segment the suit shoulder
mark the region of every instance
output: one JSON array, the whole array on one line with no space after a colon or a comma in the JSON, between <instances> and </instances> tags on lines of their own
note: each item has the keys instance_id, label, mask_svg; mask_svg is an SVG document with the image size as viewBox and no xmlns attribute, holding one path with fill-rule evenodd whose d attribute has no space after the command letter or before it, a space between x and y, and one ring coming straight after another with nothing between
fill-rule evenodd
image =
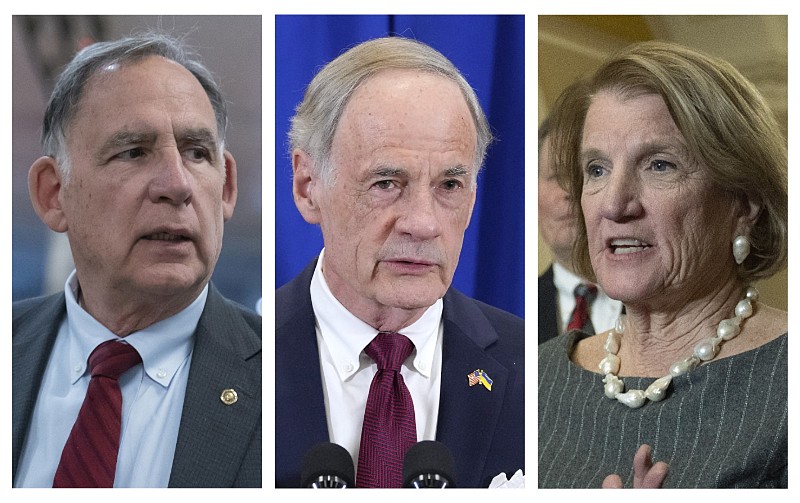
<instances>
[{"instance_id":1,"label":"suit shoulder","mask_svg":"<svg viewBox=\"0 0 800 503\"><path fill-rule=\"evenodd\" d=\"M292 327L300 321L305 320L313 320L313 309L311 303L310 286L316 263L316 259L313 259L306 267L303 271L290 281L276 290L275 305L276 330L280 332L281 328Z\"/></svg>"},{"instance_id":2,"label":"suit shoulder","mask_svg":"<svg viewBox=\"0 0 800 503\"><path fill-rule=\"evenodd\" d=\"M520 337L524 336L524 319L514 314L482 302L474 299L472 299L487 318L496 328L501 334L509 334Z\"/></svg>"},{"instance_id":3,"label":"suit shoulder","mask_svg":"<svg viewBox=\"0 0 800 503\"><path fill-rule=\"evenodd\" d=\"M254 311L238 303L223 296L221 296L222 301L225 303L230 310L237 313L241 318L256 334L261 339L262 325L262 316L258 314Z\"/></svg>"},{"instance_id":4,"label":"suit shoulder","mask_svg":"<svg viewBox=\"0 0 800 503\"><path fill-rule=\"evenodd\" d=\"M26 299L12 303L12 332L16 333L18 328L27 322L41 318L42 312L51 312L56 309L61 308L65 309L64 292L50 295Z\"/></svg>"},{"instance_id":5,"label":"suit shoulder","mask_svg":"<svg viewBox=\"0 0 800 503\"><path fill-rule=\"evenodd\" d=\"M44 296L25 299L18 301L12 302L12 317L16 319L24 316L31 311L39 308L55 297L57 297L61 294L56 294L54 295Z\"/></svg>"},{"instance_id":6,"label":"suit shoulder","mask_svg":"<svg viewBox=\"0 0 800 503\"><path fill-rule=\"evenodd\" d=\"M453 312L453 318L460 318L462 324L467 320L474 320L475 308L481 314L505 343L522 346L524 344L525 320L516 315L467 296L454 289L450 289L445 297L445 309L451 308Z\"/></svg>"}]
</instances>

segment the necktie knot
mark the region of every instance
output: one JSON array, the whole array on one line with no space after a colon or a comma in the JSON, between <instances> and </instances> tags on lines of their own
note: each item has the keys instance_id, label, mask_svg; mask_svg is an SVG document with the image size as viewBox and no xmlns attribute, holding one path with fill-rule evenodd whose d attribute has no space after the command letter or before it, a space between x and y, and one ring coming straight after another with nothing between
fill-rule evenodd
<instances>
[{"instance_id":1,"label":"necktie knot","mask_svg":"<svg viewBox=\"0 0 800 503\"><path fill-rule=\"evenodd\" d=\"M595 298L597 294L597 288L594 284L588 283L581 283L574 289L574 294L576 298L584 298L590 304Z\"/></svg>"},{"instance_id":2,"label":"necktie knot","mask_svg":"<svg viewBox=\"0 0 800 503\"><path fill-rule=\"evenodd\" d=\"M366 354L376 362L379 370L391 370L399 373L402 363L413 353L414 345L406 336L398 333L380 332L368 345L365 349Z\"/></svg>"},{"instance_id":3,"label":"necktie knot","mask_svg":"<svg viewBox=\"0 0 800 503\"><path fill-rule=\"evenodd\" d=\"M92 377L99 376L107 377L113 379L118 379L120 375L142 361L141 357L136 349L131 345L115 340L109 340L97 346L91 354L89 358L89 366Z\"/></svg>"},{"instance_id":4,"label":"necktie knot","mask_svg":"<svg viewBox=\"0 0 800 503\"><path fill-rule=\"evenodd\" d=\"M595 331L590 318L590 307L598 293L597 287L590 283L581 283L574 288L575 302L575 306L567 326L567 330L580 330L593 335Z\"/></svg>"}]
</instances>

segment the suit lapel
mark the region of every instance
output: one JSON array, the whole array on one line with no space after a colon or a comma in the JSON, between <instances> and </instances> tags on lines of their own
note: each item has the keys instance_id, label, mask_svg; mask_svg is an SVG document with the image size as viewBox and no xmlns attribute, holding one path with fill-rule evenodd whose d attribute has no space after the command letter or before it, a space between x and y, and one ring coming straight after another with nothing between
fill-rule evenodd
<instances>
[{"instance_id":1,"label":"suit lapel","mask_svg":"<svg viewBox=\"0 0 800 503\"><path fill-rule=\"evenodd\" d=\"M201 486L208 487L231 487L236 480L239 468L254 440L254 436L260 436L261 408L261 340L237 310L226 303L219 293L210 285L208 300L198 325L169 487ZM225 404L221 398L222 391L230 389L235 390L238 396L234 404Z\"/></svg>"},{"instance_id":2,"label":"suit lapel","mask_svg":"<svg viewBox=\"0 0 800 503\"><path fill-rule=\"evenodd\" d=\"M457 485L479 487L488 483L481 478L506 394L509 371L485 350L499 338L494 329L475 305L466 301L463 295L451 290L445 298L444 319L444 336L440 403L436 438L449 448L454 458ZM484 370L493 381L490 391L480 384L469 386L467 375L477 369Z\"/></svg>"},{"instance_id":3,"label":"suit lapel","mask_svg":"<svg viewBox=\"0 0 800 503\"><path fill-rule=\"evenodd\" d=\"M313 261L299 276L279 290L276 296L276 324L275 428L276 433L275 444L276 487L297 487L301 482L299 478L306 453L318 443L330 441L322 385L314 315L309 288L316 261Z\"/></svg>"},{"instance_id":4,"label":"suit lapel","mask_svg":"<svg viewBox=\"0 0 800 503\"><path fill-rule=\"evenodd\" d=\"M554 282L553 266L551 265L538 279L538 343L540 344L558 335L561 332L558 326L557 301L557 293Z\"/></svg>"},{"instance_id":5,"label":"suit lapel","mask_svg":"<svg viewBox=\"0 0 800 503\"><path fill-rule=\"evenodd\" d=\"M22 303L24 311L17 317L16 306L12 328L13 339L12 346L12 388L14 392L12 403L12 482L16 475L17 467L29 426L46 365L60 326L66 314L65 295L61 293L42 299L36 299Z\"/></svg>"}]
</instances>

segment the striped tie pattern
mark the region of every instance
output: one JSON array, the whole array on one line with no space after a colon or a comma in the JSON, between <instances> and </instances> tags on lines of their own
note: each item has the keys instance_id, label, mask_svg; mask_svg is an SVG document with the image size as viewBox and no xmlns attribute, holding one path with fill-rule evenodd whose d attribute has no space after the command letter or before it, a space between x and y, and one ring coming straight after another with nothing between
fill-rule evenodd
<instances>
[{"instance_id":1,"label":"striped tie pattern","mask_svg":"<svg viewBox=\"0 0 800 503\"><path fill-rule=\"evenodd\" d=\"M381 332L364 350L377 364L378 370L371 383L363 423L359 456L356 487L400 488L402 484L402 470L404 457L409 448L417 441L414 407L411 396L400 373L401 364L411 355L414 348L413 343L402 334Z\"/></svg>"},{"instance_id":2,"label":"striped tie pattern","mask_svg":"<svg viewBox=\"0 0 800 503\"><path fill-rule=\"evenodd\" d=\"M94 487L113 487L120 439L122 396L118 381L120 375L142 361L139 353L130 345L114 340L109 340L97 346L89 358L89 367L92 375L85 398L76 421L66 443L54 478L53 487L89 488Z\"/></svg>"}]
</instances>

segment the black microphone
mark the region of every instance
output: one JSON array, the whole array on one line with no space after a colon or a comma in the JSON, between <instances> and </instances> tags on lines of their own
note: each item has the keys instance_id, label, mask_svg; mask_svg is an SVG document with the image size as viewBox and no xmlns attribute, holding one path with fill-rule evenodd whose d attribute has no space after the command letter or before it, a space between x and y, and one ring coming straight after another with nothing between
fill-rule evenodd
<instances>
[{"instance_id":1,"label":"black microphone","mask_svg":"<svg viewBox=\"0 0 800 503\"><path fill-rule=\"evenodd\" d=\"M355 486L354 466L352 458L346 449L335 443L326 442L315 445L305 456L301 479L301 488L346 488Z\"/></svg>"},{"instance_id":2,"label":"black microphone","mask_svg":"<svg viewBox=\"0 0 800 503\"><path fill-rule=\"evenodd\" d=\"M454 463L452 456L447 448L443 443L435 441L422 441L413 445L405 456L403 468L403 487L410 488L455 488Z\"/></svg>"}]
</instances>

